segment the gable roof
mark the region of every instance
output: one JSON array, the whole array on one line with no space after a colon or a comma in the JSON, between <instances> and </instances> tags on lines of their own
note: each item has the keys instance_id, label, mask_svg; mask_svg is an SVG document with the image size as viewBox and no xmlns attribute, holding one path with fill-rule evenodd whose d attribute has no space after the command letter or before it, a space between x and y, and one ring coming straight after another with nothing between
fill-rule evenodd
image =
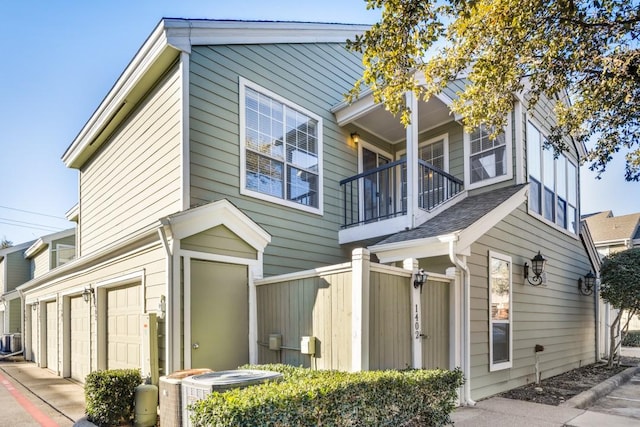
<instances>
[{"instance_id":1,"label":"gable roof","mask_svg":"<svg viewBox=\"0 0 640 427\"><path fill-rule=\"evenodd\" d=\"M585 220L589 226L594 242L598 245L605 243L609 243L622 242L639 238L640 236L640 213L631 214L619 216L614 216L612 211L606 211L591 215L586 216Z\"/></svg>"},{"instance_id":2,"label":"gable roof","mask_svg":"<svg viewBox=\"0 0 640 427\"><path fill-rule=\"evenodd\" d=\"M442 243L453 241L457 241L457 248L459 252L467 251L470 245L525 201L528 184L521 184L515 186L505 187L483 193L470 196L419 226L413 229L400 232L384 239L369 248L374 253L384 262L398 261L410 257L415 258L447 254L448 247Z\"/></svg>"},{"instance_id":3,"label":"gable roof","mask_svg":"<svg viewBox=\"0 0 640 427\"><path fill-rule=\"evenodd\" d=\"M75 228L69 229L43 236L38 239L26 250L24 255L27 259L31 258L46 248L50 244L55 240L61 239L67 237L73 236L75 233Z\"/></svg>"},{"instance_id":4,"label":"gable roof","mask_svg":"<svg viewBox=\"0 0 640 427\"><path fill-rule=\"evenodd\" d=\"M109 136L126 118L155 83L178 59L182 53L190 54L192 46L209 45L296 43L345 43L348 38L353 38L370 27L362 25L300 22L244 21L189 19L163 18L139 50L96 110L64 153L62 159L67 167L80 168L99 148Z\"/></svg>"}]
</instances>

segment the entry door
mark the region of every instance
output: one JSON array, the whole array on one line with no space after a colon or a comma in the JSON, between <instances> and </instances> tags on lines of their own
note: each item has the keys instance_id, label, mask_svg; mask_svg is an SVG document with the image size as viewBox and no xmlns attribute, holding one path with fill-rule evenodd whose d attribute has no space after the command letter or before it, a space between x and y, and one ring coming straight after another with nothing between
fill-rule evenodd
<instances>
[{"instance_id":1,"label":"entry door","mask_svg":"<svg viewBox=\"0 0 640 427\"><path fill-rule=\"evenodd\" d=\"M421 295L422 315L422 367L425 369L433 369L437 368L446 369L450 369L449 362L449 325L450 321L449 314L449 289L450 285L446 283L431 281L427 281L423 286Z\"/></svg>"},{"instance_id":2,"label":"entry door","mask_svg":"<svg viewBox=\"0 0 640 427\"><path fill-rule=\"evenodd\" d=\"M89 372L89 354L90 348L89 341L89 337L90 315L89 317L90 304L84 301L83 296L79 296L70 298L70 329L69 333L70 347L70 377L78 381L84 382L86 376Z\"/></svg>"},{"instance_id":3,"label":"entry door","mask_svg":"<svg viewBox=\"0 0 640 427\"><path fill-rule=\"evenodd\" d=\"M388 169L384 171L364 177L363 179L364 219L366 221L387 216L392 212L392 172ZM374 170L391 162L390 158L378 153L363 147L362 150L362 156L363 172Z\"/></svg>"},{"instance_id":4,"label":"entry door","mask_svg":"<svg viewBox=\"0 0 640 427\"><path fill-rule=\"evenodd\" d=\"M191 260L191 311L191 367L218 370L234 369L249 362L249 330L248 275L246 266L197 260Z\"/></svg>"},{"instance_id":5,"label":"entry door","mask_svg":"<svg viewBox=\"0 0 640 427\"><path fill-rule=\"evenodd\" d=\"M46 349L47 357L47 367L51 370L57 373L58 371L58 323L57 302L55 301L46 303L46 337L47 351Z\"/></svg>"}]
</instances>

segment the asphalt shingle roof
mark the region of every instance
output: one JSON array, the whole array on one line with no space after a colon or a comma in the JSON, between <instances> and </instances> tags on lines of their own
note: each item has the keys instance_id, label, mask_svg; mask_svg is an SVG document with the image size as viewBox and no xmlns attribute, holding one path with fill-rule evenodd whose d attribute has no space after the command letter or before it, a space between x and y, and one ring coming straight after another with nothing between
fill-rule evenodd
<instances>
[{"instance_id":1,"label":"asphalt shingle roof","mask_svg":"<svg viewBox=\"0 0 640 427\"><path fill-rule=\"evenodd\" d=\"M378 242L376 245L395 243L444 235L467 228L519 191L526 184L516 185L517 186L506 187L468 197L450 208L432 218L414 229L403 231L390 236Z\"/></svg>"},{"instance_id":2,"label":"asphalt shingle roof","mask_svg":"<svg viewBox=\"0 0 640 427\"><path fill-rule=\"evenodd\" d=\"M585 219L587 223L593 239L595 243L614 240L631 239L638 233L638 225L640 222L640 213L619 216L615 217L610 210L590 216Z\"/></svg>"}]
</instances>

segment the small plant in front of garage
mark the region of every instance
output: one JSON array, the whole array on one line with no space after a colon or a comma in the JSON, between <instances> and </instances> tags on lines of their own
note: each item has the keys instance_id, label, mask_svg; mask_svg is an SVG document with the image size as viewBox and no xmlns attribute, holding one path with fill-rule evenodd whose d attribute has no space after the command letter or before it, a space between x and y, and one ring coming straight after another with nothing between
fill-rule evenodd
<instances>
[{"instance_id":1,"label":"small plant in front of garage","mask_svg":"<svg viewBox=\"0 0 640 427\"><path fill-rule=\"evenodd\" d=\"M85 396L87 420L101 427L125 425L129 425L133 419L135 392L136 387L142 383L142 379L139 369L116 369L114 370L96 371L87 375L85 382Z\"/></svg>"},{"instance_id":2,"label":"small plant in front of garage","mask_svg":"<svg viewBox=\"0 0 640 427\"><path fill-rule=\"evenodd\" d=\"M193 426L250 426L263 425L284 426L295 425L302 426L319 425L340 427L353 426L406 426L410 425L431 426L447 425L451 423L450 415L456 407L458 389L464 381L462 372L458 369L452 371L442 370L366 371L354 373L331 371L319 371L280 365L252 365L247 368L274 371L284 374L281 382L269 382L242 389L234 389L224 392L213 392L206 398L190 405Z\"/></svg>"}]
</instances>

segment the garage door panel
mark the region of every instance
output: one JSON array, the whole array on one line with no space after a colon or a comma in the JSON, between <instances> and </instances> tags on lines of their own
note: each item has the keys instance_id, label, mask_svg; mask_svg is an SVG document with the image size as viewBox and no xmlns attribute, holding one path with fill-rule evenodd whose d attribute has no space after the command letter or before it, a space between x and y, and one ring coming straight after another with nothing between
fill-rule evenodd
<instances>
[{"instance_id":1,"label":"garage door panel","mask_svg":"<svg viewBox=\"0 0 640 427\"><path fill-rule=\"evenodd\" d=\"M47 349L47 367L51 370L57 373L58 371L58 317L57 302L53 301L46 303L46 331L47 335L46 339Z\"/></svg>"},{"instance_id":2,"label":"garage door panel","mask_svg":"<svg viewBox=\"0 0 640 427\"><path fill-rule=\"evenodd\" d=\"M107 369L140 368L141 337L140 326L140 315L142 311L140 293L140 285L133 285L125 287L107 290Z\"/></svg>"},{"instance_id":3,"label":"garage door panel","mask_svg":"<svg viewBox=\"0 0 640 427\"><path fill-rule=\"evenodd\" d=\"M69 336L70 342L70 374L72 378L83 383L86 376L89 372L90 342L90 307L88 303L84 301L82 296L70 298L70 332Z\"/></svg>"}]
</instances>

